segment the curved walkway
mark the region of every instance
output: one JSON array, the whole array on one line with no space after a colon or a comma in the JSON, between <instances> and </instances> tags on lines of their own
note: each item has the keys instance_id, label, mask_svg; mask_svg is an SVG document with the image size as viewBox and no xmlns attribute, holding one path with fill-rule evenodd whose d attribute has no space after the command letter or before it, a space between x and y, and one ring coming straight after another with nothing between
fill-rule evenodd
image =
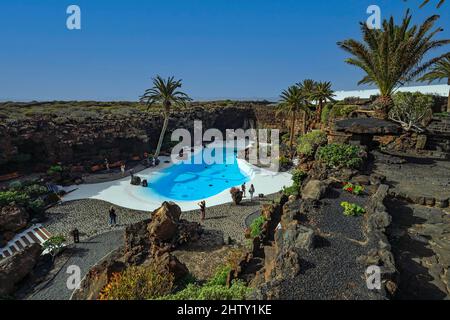
<instances>
[{"instance_id":1,"label":"curved walkway","mask_svg":"<svg viewBox=\"0 0 450 320\"><path fill-rule=\"evenodd\" d=\"M69 246L65 251L65 254L58 258L56 270L52 271L53 275L48 279L34 288L34 292L26 297L27 300L69 300L72 294L73 290L68 289L66 283L70 275L66 273L68 266L78 266L81 271L81 280L87 273L91 267L95 265L107 255L118 248L123 244L123 231L119 230L109 232L99 235L81 243Z\"/></svg>"}]
</instances>

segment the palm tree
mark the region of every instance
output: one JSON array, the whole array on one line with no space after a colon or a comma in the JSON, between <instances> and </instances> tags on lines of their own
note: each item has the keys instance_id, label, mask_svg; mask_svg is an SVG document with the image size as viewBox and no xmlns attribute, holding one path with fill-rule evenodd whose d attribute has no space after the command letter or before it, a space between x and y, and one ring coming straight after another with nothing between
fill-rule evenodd
<instances>
[{"instance_id":1,"label":"palm tree","mask_svg":"<svg viewBox=\"0 0 450 320\"><path fill-rule=\"evenodd\" d=\"M303 123L303 134L306 134L307 128L307 124L308 116L310 112L310 108L312 105L312 101L314 101L314 92L316 91L317 83L316 81L309 79L307 79L302 82L296 84L300 89L303 93L304 100L303 117L302 121Z\"/></svg>"},{"instance_id":2,"label":"palm tree","mask_svg":"<svg viewBox=\"0 0 450 320\"><path fill-rule=\"evenodd\" d=\"M446 57L446 58L437 62L431 69L431 70L418 80L421 81L431 83L434 81L438 81L446 79L447 80L447 84L450 85L450 57ZM447 109L447 112L450 112L450 91L449 94Z\"/></svg>"},{"instance_id":3,"label":"palm tree","mask_svg":"<svg viewBox=\"0 0 450 320\"><path fill-rule=\"evenodd\" d=\"M153 79L153 87L146 90L144 94L140 99L140 101L146 104L148 109L158 103L162 104L164 115L164 122L154 157L156 160L159 156L166 131L168 126L170 113L173 106L179 107L182 106L186 106L186 103L191 100L188 95L178 90L178 89L182 87L182 80L174 80L174 77L170 77L165 80L159 76Z\"/></svg>"},{"instance_id":4,"label":"palm tree","mask_svg":"<svg viewBox=\"0 0 450 320\"><path fill-rule=\"evenodd\" d=\"M286 90L284 90L280 96L281 100L278 106L278 113L282 113L286 115L291 118L290 139L289 146L292 151L295 134L295 127L297 119L297 113L305 108L305 97L303 91L297 86L295 85L290 87Z\"/></svg>"},{"instance_id":5,"label":"palm tree","mask_svg":"<svg viewBox=\"0 0 450 320\"><path fill-rule=\"evenodd\" d=\"M411 16L408 9L400 26L396 25L392 16L389 20L384 20L382 29L370 29L366 23L361 23L361 27L364 43L351 39L337 43L342 48L354 56L345 61L349 64L358 67L367 74L358 84L375 84L379 89L381 95L376 104L380 107L379 114L385 119L392 104L392 94L401 86L414 79L435 63L449 54L440 56L424 62L425 56L432 50L448 44L450 40L432 40L443 29L439 28L434 29L435 22L439 19L438 15L430 16L421 26L411 25Z\"/></svg>"},{"instance_id":6,"label":"palm tree","mask_svg":"<svg viewBox=\"0 0 450 320\"><path fill-rule=\"evenodd\" d=\"M315 89L312 94L312 96L313 100L318 102L318 106L316 114L316 121L320 122L322 110L324 105L327 101L332 101L335 96L333 89L332 91L332 86L331 82L318 82L315 87Z\"/></svg>"},{"instance_id":7,"label":"palm tree","mask_svg":"<svg viewBox=\"0 0 450 320\"><path fill-rule=\"evenodd\" d=\"M445 0L440 0L437 5L437 8L440 8L445 2ZM424 0L420 7L422 8L423 7L428 4L430 0Z\"/></svg>"}]
</instances>

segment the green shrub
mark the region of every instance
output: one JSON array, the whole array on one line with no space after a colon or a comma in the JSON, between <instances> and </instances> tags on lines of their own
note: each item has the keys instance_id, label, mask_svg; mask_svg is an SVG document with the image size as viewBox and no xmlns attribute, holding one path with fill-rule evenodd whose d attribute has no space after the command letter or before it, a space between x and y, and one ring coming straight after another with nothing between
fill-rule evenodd
<instances>
[{"instance_id":1,"label":"green shrub","mask_svg":"<svg viewBox=\"0 0 450 320\"><path fill-rule=\"evenodd\" d=\"M9 189L13 190L18 191L22 190L23 186L21 182L19 181L14 181L9 184Z\"/></svg>"},{"instance_id":2,"label":"green shrub","mask_svg":"<svg viewBox=\"0 0 450 320\"><path fill-rule=\"evenodd\" d=\"M63 248L64 244L66 240L64 236L60 235L56 235L58 236L53 236L43 243L43 249L46 250L54 257L58 254L60 249Z\"/></svg>"},{"instance_id":3,"label":"green shrub","mask_svg":"<svg viewBox=\"0 0 450 320\"><path fill-rule=\"evenodd\" d=\"M333 106L332 104L326 104L322 111L321 116L321 123L325 125L329 124L328 123L329 118L331 110L332 110Z\"/></svg>"},{"instance_id":4,"label":"green shrub","mask_svg":"<svg viewBox=\"0 0 450 320\"><path fill-rule=\"evenodd\" d=\"M295 169L292 174L292 179L295 185L300 186L301 186L304 180L307 176L307 172L306 174L303 170L297 169Z\"/></svg>"},{"instance_id":5,"label":"green shrub","mask_svg":"<svg viewBox=\"0 0 450 320\"><path fill-rule=\"evenodd\" d=\"M27 204L29 200L29 196L26 194L22 192L16 191L2 191L4 192L0 192L0 206L5 206L14 203L21 205L25 205Z\"/></svg>"},{"instance_id":6,"label":"green shrub","mask_svg":"<svg viewBox=\"0 0 450 320\"><path fill-rule=\"evenodd\" d=\"M338 167L357 168L362 165L362 160L360 155L361 151L359 147L346 144L330 144L319 148L316 157L316 159L324 162L327 166L332 167Z\"/></svg>"},{"instance_id":7,"label":"green shrub","mask_svg":"<svg viewBox=\"0 0 450 320\"><path fill-rule=\"evenodd\" d=\"M47 194L48 192L47 188L43 186L37 184L33 184L24 188L24 190L28 196L32 197L36 197Z\"/></svg>"},{"instance_id":8,"label":"green shrub","mask_svg":"<svg viewBox=\"0 0 450 320\"><path fill-rule=\"evenodd\" d=\"M251 291L242 281L233 281L230 289L223 285L207 285L201 286L193 284L188 285L186 288L174 294L168 295L160 298L160 300L244 300Z\"/></svg>"},{"instance_id":9,"label":"green shrub","mask_svg":"<svg viewBox=\"0 0 450 320\"><path fill-rule=\"evenodd\" d=\"M330 113L330 117L335 118L337 118L348 117L350 114L358 109L358 106L354 105L338 105L340 104L336 105L332 108Z\"/></svg>"},{"instance_id":10,"label":"green shrub","mask_svg":"<svg viewBox=\"0 0 450 320\"><path fill-rule=\"evenodd\" d=\"M100 300L144 300L155 299L170 294L173 287L174 278L172 274L164 270L162 270L154 264L150 264L149 266L132 266L128 268L123 272L114 274L111 280L102 291L100 294Z\"/></svg>"},{"instance_id":11,"label":"green shrub","mask_svg":"<svg viewBox=\"0 0 450 320\"><path fill-rule=\"evenodd\" d=\"M288 158L284 156L280 156L279 160L279 164L280 168L285 169L286 169L292 166L292 161Z\"/></svg>"},{"instance_id":12,"label":"green shrub","mask_svg":"<svg viewBox=\"0 0 450 320\"><path fill-rule=\"evenodd\" d=\"M300 187L294 184L295 185L293 185L289 187L284 187L283 190L283 194L287 195L288 196L298 196L300 192Z\"/></svg>"},{"instance_id":13,"label":"green shrub","mask_svg":"<svg viewBox=\"0 0 450 320\"><path fill-rule=\"evenodd\" d=\"M364 187L360 185L355 185L351 183L347 183L343 188L343 190L356 195L361 195L364 191Z\"/></svg>"},{"instance_id":14,"label":"green shrub","mask_svg":"<svg viewBox=\"0 0 450 320\"><path fill-rule=\"evenodd\" d=\"M51 175L61 173L63 172L63 170L62 166L58 165L53 165L55 166L52 166L48 169L47 174Z\"/></svg>"},{"instance_id":15,"label":"green shrub","mask_svg":"<svg viewBox=\"0 0 450 320\"><path fill-rule=\"evenodd\" d=\"M27 207L33 212L36 213L41 213L44 211L45 207L45 202L41 199L37 199L28 203Z\"/></svg>"},{"instance_id":16,"label":"green shrub","mask_svg":"<svg viewBox=\"0 0 450 320\"><path fill-rule=\"evenodd\" d=\"M403 128L407 131L418 128L423 129L430 121L433 115L432 108L435 102L433 96L424 94L418 92L414 93L408 92L398 92L393 96L394 106L390 109L389 114L390 119L401 124Z\"/></svg>"},{"instance_id":17,"label":"green shrub","mask_svg":"<svg viewBox=\"0 0 450 320\"><path fill-rule=\"evenodd\" d=\"M340 206L344 208L344 215L347 216L360 216L364 214L366 212L365 209L356 204L347 202L342 202Z\"/></svg>"},{"instance_id":18,"label":"green shrub","mask_svg":"<svg viewBox=\"0 0 450 320\"><path fill-rule=\"evenodd\" d=\"M261 235L263 230L262 229L263 226L266 221L265 217L263 216L261 216L254 220L250 226L251 233L250 231L250 233L252 238L255 238Z\"/></svg>"},{"instance_id":19,"label":"green shrub","mask_svg":"<svg viewBox=\"0 0 450 320\"><path fill-rule=\"evenodd\" d=\"M226 284L228 275L231 270L231 267L227 265L226 265L219 268L214 275L207 283L207 285L220 285L225 286Z\"/></svg>"},{"instance_id":20,"label":"green shrub","mask_svg":"<svg viewBox=\"0 0 450 320\"><path fill-rule=\"evenodd\" d=\"M321 131L314 131L307 134L300 136L298 140L298 144L297 151L301 156L305 156L308 157L313 156L317 149L319 147L322 145L327 143L327 134Z\"/></svg>"}]
</instances>

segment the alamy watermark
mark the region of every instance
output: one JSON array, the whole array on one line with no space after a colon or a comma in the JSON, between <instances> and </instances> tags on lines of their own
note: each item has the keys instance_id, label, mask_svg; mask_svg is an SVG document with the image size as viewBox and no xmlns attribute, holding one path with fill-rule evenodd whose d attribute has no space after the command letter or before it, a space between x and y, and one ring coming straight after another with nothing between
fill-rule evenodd
<instances>
[{"instance_id":1,"label":"alamy watermark","mask_svg":"<svg viewBox=\"0 0 450 320\"><path fill-rule=\"evenodd\" d=\"M77 5L71 5L67 8L66 12L69 16L67 18L66 22L66 26L68 30L81 30L81 8Z\"/></svg>"},{"instance_id":2,"label":"alamy watermark","mask_svg":"<svg viewBox=\"0 0 450 320\"><path fill-rule=\"evenodd\" d=\"M69 275L66 282L66 286L68 290L72 291L80 288L81 282L81 270L79 266L75 265L69 265L66 271L66 274L70 274Z\"/></svg>"},{"instance_id":3,"label":"alamy watermark","mask_svg":"<svg viewBox=\"0 0 450 320\"><path fill-rule=\"evenodd\" d=\"M381 269L379 266L373 265L374 266L369 266L366 271L366 284L368 289L371 290L381 290Z\"/></svg>"},{"instance_id":4,"label":"alamy watermark","mask_svg":"<svg viewBox=\"0 0 450 320\"><path fill-rule=\"evenodd\" d=\"M194 126L193 135L188 129L178 129L173 132L171 138L172 142L180 142L172 149L171 158L173 163L182 163L205 164L209 165L216 164L227 164L232 165L236 158L227 156L222 150L234 150L237 154L241 154L244 159L251 164L263 167L271 171L277 172L279 169L279 158L280 152L279 137L280 133L279 130L257 129L250 129L246 130L242 129L226 129L225 138L221 130L215 129L209 129L203 132L203 126L201 121L194 121ZM195 151L188 156L184 150L191 150Z\"/></svg>"},{"instance_id":5,"label":"alamy watermark","mask_svg":"<svg viewBox=\"0 0 450 320\"><path fill-rule=\"evenodd\" d=\"M370 5L367 9L367 14L370 14L369 18L367 19L366 24L369 29L381 29L381 8L377 5Z\"/></svg>"}]
</instances>

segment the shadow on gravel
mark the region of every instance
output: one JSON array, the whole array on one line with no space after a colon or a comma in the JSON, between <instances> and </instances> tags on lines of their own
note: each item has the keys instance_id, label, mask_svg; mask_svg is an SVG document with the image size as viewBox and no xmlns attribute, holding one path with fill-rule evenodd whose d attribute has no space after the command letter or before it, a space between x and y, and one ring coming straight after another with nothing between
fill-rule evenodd
<instances>
[{"instance_id":1,"label":"shadow on gravel","mask_svg":"<svg viewBox=\"0 0 450 320\"><path fill-rule=\"evenodd\" d=\"M424 237L408 234L408 229L415 225L426 223L425 219L415 216L414 212L406 203L396 200L390 200L385 203L393 219L391 226L388 231L391 245L399 275L399 280L397 293L395 299L400 300L443 300L447 295L432 283L434 279L429 272L429 270L419 262L424 258L434 257L435 253L428 246L428 240Z\"/></svg>"}]
</instances>

